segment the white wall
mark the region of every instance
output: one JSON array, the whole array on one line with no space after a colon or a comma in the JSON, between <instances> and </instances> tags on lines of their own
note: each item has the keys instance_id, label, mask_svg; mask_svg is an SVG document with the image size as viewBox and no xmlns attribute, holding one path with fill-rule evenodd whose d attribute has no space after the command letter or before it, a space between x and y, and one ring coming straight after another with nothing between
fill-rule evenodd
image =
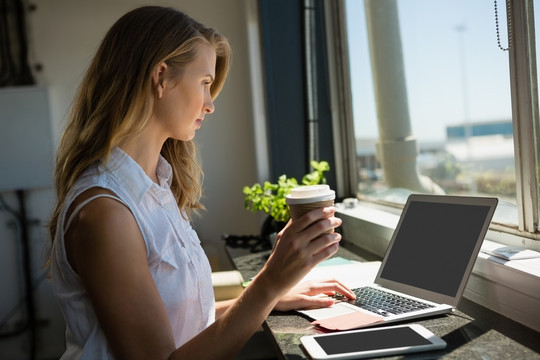
<instances>
[{"instance_id":1,"label":"white wall","mask_svg":"<svg viewBox=\"0 0 540 360\"><path fill-rule=\"evenodd\" d=\"M259 230L262 218L244 209L242 187L257 181L257 168L253 137L253 113L251 99L245 0L170 0L151 3L172 6L185 11L200 22L215 28L229 39L233 48L233 64L227 84L215 104L217 111L207 119L197 135L197 141L200 146L205 175L203 204L208 208L195 223L195 227L204 246L212 256L216 255L222 268L230 267L223 249L222 233L239 234L256 234ZM87 66L104 34L116 19L130 9L150 2L138 0L49 0L36 2L37 9L28 15L31 63L40 63L44 69L36 75L39 84L48 87L53 131L57 143L65 122L73 96ZM43 358L58 356L63 346L63 322L54 302L49 282L44 281L38 288L38 316L50 322L40 330L38 354ZM53 205L53 194L51 189L42 189L28 192L29 215L40 223L31 230L31 241L34 254L34 278L43 273L41 269L43 259L46 255L47 238L44 228ZM18 265L14 261L4 266L12 267L3 271L0 287L9 292L11 296L0 296L0 317L13 306L19 295ZM6 225L9 220L2 215L0 219L0 237L10 240L0 242L0 253L16 252L13 246L14 232ZM12 349L7 350L5 341L0 339L0 357L9 353L13 359L17 358ZM4 193L4 197L11 205L16 206L13 193ZM23 339L13 340L20 351L26 347Z\"/></svg>"}]
</instances>

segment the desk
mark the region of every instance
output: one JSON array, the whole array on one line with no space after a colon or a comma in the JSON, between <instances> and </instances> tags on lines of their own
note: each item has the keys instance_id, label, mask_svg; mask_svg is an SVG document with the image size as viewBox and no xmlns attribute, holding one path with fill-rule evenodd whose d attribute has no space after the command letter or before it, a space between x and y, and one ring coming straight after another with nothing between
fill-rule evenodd
<instances>
[{"instance_id":1,"label":"desk","mask_svg":"<svg viewBox=\"0 0 540 360\"><path fill-rule=\"evenodd\" d=\"M457 310L451 314L413 321L424 326L446 341L448 345L446 349L438 351L419 353L396 357L387 357L383 359L508 359L517 360L540 359L540 334L526 327L487 309L463 297ZM271 336L277 354L280 359L296 360L309 358L301 347L300 336L322 333L311 325L309 319L295 312L272 312L263 325L264 330ZM245 279L253 277L262 267L269 255L269 251L241 256L231 259L236 268L241 272ZM341 247L336 256L362 261L376 260L365 253L360 256L353 252Z\"/></svg>"}]
</instances>

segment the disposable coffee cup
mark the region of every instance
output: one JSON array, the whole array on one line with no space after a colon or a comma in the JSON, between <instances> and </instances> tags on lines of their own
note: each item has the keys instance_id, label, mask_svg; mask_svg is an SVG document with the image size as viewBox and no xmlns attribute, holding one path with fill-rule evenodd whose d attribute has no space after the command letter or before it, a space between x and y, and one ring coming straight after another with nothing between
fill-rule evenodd
<instances>
[{"instance_id":1,"label":"disposable coffee cup","mask_svg":"<svg viewBox=\"0 0 540 360\"><path fill-rule=\"evenodd\" d=\"M288 204L290 215L293 221L297 219L306 213L312 210L323 207L332 206L334 205L335 195L335 191L331 190L328 185L307 185L305 186L300 186L293 188L289 195L286 196L286 203Z\"/></svg>"}]
</instances>

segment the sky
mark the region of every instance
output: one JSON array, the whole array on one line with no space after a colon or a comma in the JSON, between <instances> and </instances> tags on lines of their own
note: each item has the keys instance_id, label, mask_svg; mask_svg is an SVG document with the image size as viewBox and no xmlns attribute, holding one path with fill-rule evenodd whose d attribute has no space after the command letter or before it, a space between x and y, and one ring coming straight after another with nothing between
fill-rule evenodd
<instances>
[{"instance_id":1,"label":"sky","mask_svg":"<svg viewBox=\"0 0 540 360\"><path fill-rule=\"evenodd\" d=\"M498 49L493 0L397 0L410 119L413 133L420 141L441 140L446 139L446 126L474 122L511 120L511 112L508 52ZM347 0L347 18L355 126L356 138L376 138L378 133L364 8L364 0ZM506 1L498 0L501 46L508 47L508 40L506 26Z\"/></svg>"}]
</instances>

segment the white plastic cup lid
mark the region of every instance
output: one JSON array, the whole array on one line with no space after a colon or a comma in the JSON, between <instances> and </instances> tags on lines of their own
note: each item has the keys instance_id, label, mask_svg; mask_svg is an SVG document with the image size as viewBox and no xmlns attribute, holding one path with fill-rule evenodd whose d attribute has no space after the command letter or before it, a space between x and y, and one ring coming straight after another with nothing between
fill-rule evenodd
<instances>
[{"instance_id":1,"label":"white plastic cup lid","mask_svg":"<svg viewBox=\"0 0 540 360\"><path fill-rule=\"evenodd\" d=\"M299 186L292 189L290 194L286 195L286 200L287 204L303 204L315 202L331 200L335 199L335 191L330 189L329 185L307 185L303 186Z\"/></svg>"}]
</instances>

